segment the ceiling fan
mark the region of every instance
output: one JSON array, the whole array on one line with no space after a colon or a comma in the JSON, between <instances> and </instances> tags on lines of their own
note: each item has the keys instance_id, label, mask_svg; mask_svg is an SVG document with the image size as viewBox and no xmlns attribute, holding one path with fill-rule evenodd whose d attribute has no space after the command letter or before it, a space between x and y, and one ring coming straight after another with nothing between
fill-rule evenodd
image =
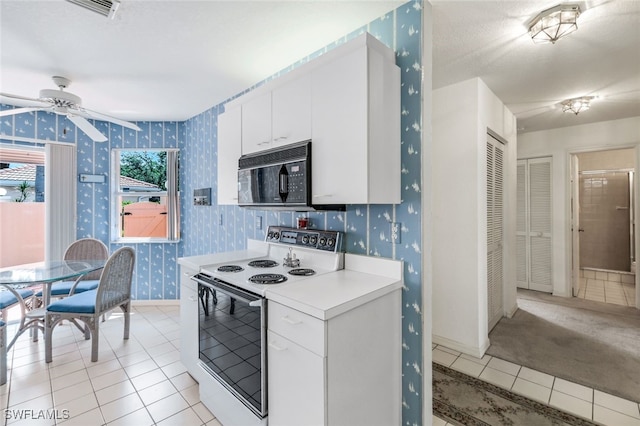
<instances>
[{"instance_id":1,"label":"ceiling fan","mask_svg":"<svg viewBox=\"0 0 640 426\"><path fill-rule=\"evenodd\" d=\"M108 138L103 134L87 120L87 118L111 122L133 130L140 131L139 127L132 123L127 121L121 120L111 116L86 109L81 106L82 101L80 97L69 92L63 90L70 85L71 81L65 77L53 76L52 79L59 89L57 90L45 89L41 90L38 99L3 93L0 93L0 97L4 97L26 106L17 108L0 111L0 117L13 115L35 111L47 111L66 116L79 129L89 136L94 142L104 142Z\"/></svg>"}]
</instances>

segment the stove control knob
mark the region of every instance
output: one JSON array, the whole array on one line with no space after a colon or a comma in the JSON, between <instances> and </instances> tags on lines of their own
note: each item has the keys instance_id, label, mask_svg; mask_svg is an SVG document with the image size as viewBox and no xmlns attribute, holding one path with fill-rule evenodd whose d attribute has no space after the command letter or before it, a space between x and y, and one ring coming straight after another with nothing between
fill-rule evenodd
<instances>
[{"instance_id":1,"label":"stove control knob","mask_svg":"<svg viewBox=\"0 0 640 426\"><path fill-rule=\"evenodd\" d=\"M327 244L329 247L333 247L335 244L335 240L334 238L330 238L327 240Z\"/></svg>"},{"instance_id":2,"label":"stove control knob","mask_svg":"<svg viewBox=\"0 0 640 426\"><path fill-rule=\"evenodd\" d=\"M267 237L268 241L269 240L273 239L273 232L268 232Z\"/></svg>"},{"instance_id":3,"label":"stove control knob","mask_svg":"<svg viewBox=\"0 0 640 426\"><path fill-rule=\"evenodd\" d=\"M310 244L315 246L317 242L317 236L311 236L310 239Z\"/></svg>"},{"instance_id":4,"label":"stove control knob","mask_svg":"<svg viewBox=\"0 0 640 426\"><path fill-rule=\"evenodd\" d=\"M325 237L321 237L319 241L319 243L322 247L323 246L326 244L326 239Z\"/></svg>"},{"instance_id":5,"label":"stove control knob","mask_svg":"<svg viewBox=\"0 0 640 426\"><path fill-rule=\"evenodd\" d=\"M302 241L304 244L308 244L309 242L309 236L306 235L302 237Z\"/></svg>"}]
</instances>

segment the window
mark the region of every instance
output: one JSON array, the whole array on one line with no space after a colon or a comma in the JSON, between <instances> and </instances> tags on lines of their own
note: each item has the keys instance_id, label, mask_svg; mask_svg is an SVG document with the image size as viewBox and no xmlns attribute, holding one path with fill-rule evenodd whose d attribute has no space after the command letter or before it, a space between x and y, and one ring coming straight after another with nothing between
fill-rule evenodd
<instances>
[{"instance_id":1,"label":"window","mask_svg":"<svg viewBox=\"0 0 640 426\"><path fill-rule=\"evenodd\" d=\"M152 242L179 241L178 170L178 159L179 153L177 149L144 150L136 149L117 149L112 151L111 178L112 197L111 228L111 241Z\"/></svg>"}]
</instances>

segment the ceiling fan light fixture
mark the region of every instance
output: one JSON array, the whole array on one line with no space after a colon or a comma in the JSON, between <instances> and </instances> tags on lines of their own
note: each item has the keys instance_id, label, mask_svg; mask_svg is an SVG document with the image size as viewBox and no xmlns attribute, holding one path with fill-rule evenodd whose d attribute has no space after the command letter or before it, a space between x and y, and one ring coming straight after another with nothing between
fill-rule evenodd
<instances>
[{"instance_id":1,"label":"ceiling fan light fixture","mask_svg":"<svg viewBox=\"0 0 640 426\"><path fill-rule=\"evenodd\" d=\"M529 26L529 33L534 43L554 43L559 39L577 30L577 19L581 12L579 5L575 4L561 4L552 8L545 10L536 16L531 22Z\"/></svg>"},{"instance_id":2,"label":"ceiling fan light fixture","mask_svg":"<svg viewBox=\"0 0 640 426\"><path fill-rule=\"evenodd\" d=\"M92 11L100 14L110 19L114 19L116 12L120 5L120 0L66 0L69 2L85 8Z\"/></svg>"},{"instance_id":3,"label":"ceiling fan light fixture","mask_svg":"<svg viewBox=\"0 0 640 426\"><path fill-rule=\"evenodd\" d=\"M576 98L568 99L561 102L562 106L562 112L570 112L576 115L581 112L589 109L591 100L595 98L594 96L584 96Z\"/></svg>"}]
</instances>

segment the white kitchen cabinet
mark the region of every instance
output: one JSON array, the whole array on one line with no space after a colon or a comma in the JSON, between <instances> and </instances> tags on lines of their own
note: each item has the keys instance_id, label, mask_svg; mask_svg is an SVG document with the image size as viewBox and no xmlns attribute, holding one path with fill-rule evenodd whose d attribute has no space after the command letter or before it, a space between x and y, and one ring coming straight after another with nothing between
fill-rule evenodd
<instances>
[{"instance_id":1,"label":"white kitchen cabinet","mask_svg":"<svg viewBox=\"0 0 640 426\"><path fill-rule=\"evenodd\" d=\"M400 179L401 173L400 154L400 71L396 65L393 51L368 34L358 39L354 47L328 63L312 71L312 126L313 172L312 179L314 204L357 204L400 203Z\"/></svg>"},{"instance_id":2,"label":"white kitchen cabinet","mask_svg":"<svg viewBox=\"0 0 640 426\"><path fill-rule=\"evenodd\" d=\"M307 74L276 88L272 91L272 147L276 147L306 140L311 139L311 74Z\"/></svg>"},{"instance_id":3,"label":"white kitchen cabinet","mask_svg":"<svg viewBox=\"0 0 640 426\"><path fill-rule=\"evenodd\" d=\"M400 91L400 69L395 63L395 52L370 34L366 33L230 102L230 106L241 109L241 121L236 132L241 134L241 155L249 154L305 140L312 139L312 204L399 204L401 200Z\"/></svg>"},{"instance_id":4,"label":"white kitchen cabinet","mask_svg":"<svg viewBox=\"0 0 640 426\"><path fill-rule=\"evenodd\" d=\"M197 284L189 278L197 272L181 265L180 278L180 298L181 342L180 354L181 360L188 372L196 381L200 381L199 376L203 370L198 366L199 354L199 340L198 331L199 327L198 316L199 315L198 304Z\"/></svg>"},{"instance_id":5,"label":"white kitchen cabinet","mask_svg":"<svg viewBox=\"0 0 640 426\"><path fill-rule=\"evenodd\" d=\"M242 132L242 154L248 154L254 152L261 151L270 148L272 139L271 135L272 129L272 125L271 92L267 92L249 100L242 104L242 122L241 126Z\"/></svg>"},{"instance_id":6,"label":"white kitchen cabinet","mask_svg":"<svg viewBox=\"0 0 640 426\"><path fill-rule=\"evenodd\" d=\"M401 363L400 288L327 320L322 320L279 303L270 301L268 307L268 368L269 422L270 426L325 425L381 425L401 424Z\"/></svg>"},{"instance_id":7,"label":"white kitchen cabinet","mask_svg":"<svg viewBox=\"0 0 640 426\"><path fill-rule=\"evenodd\" d=\"M218 116L218 181L217 194L218 204L223 205L232 205L238 203L238 160L241 155L241 121L242 113L241 108L237 107L228 110Z\"/></svg>"}]
</instances>

